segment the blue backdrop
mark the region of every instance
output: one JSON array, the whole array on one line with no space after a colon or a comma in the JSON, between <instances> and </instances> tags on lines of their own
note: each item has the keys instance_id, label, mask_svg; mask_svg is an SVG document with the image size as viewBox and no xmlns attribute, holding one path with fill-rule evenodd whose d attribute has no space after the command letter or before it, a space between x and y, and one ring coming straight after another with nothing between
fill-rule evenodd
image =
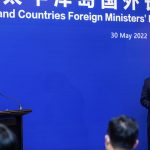
<instances>
[{"instance_id":1,"label":"blue backdrop","mask_svg":"<svg viewBox=\"0 0 150 150\"><path fill-rule=\"evenodd\" d=\"M120 38L114 39L111 38L111 32L134 34L136 32L149 34L149 24L146 20L144 23L122 22L107 22L103 21L95 23L88 21L51 20L37 19L4 18L0 17L0 43L1 47L0 54L0 66L1 70L0 79L0 91L19 100L19 102L1 97L0 106L0 110L11 109L17 109L18 103L22 102L23 108L32 108L33 112L24 117L24 146L25 150L77 150L104 150L104 137L109 119L115 116L122 114L130 115L137 119L140 125L140 142L138 150L146 150L147 146L146 125L146 109L142 108L139 101L144 78L150 76L149 70L150 62L149 56L150 56L149 46L150 40L148 34L147 39L133 39L129 40ZM123 13L125 15L129 14L137 16L147 14L146 6L143 2L135 6L138 8L134 11L130 8L123 10L124 3L118 2L118 10L100 8L100 2L95 2L95 8L91 9L84 7L77 7L77 2L65 8L61 5L58 7L54 7L54 1L50 2L41 2L41 6L37 7L34 0L22 1L22 5L15 4L13 5L10 3L5 5L1 2L0 7L2 11L8 11L24 9L26 11L37 11L41 12L46 10L50 12L53 11L64 13L71 11L78 13L87 13L91 12L97 14L114 13L119 14Z\"/></svg>"}]
</instances>

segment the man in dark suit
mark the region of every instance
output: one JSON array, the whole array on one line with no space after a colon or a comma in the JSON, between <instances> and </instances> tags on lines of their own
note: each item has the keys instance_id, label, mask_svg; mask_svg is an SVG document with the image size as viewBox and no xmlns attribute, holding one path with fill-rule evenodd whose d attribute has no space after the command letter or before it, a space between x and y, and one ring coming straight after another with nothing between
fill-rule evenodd
<instances>
[{"instance_id":1,"label":"man in dark suit","mask_svg":"<svg viewBox=\"0 0 150 150\"><path fill-rule=\"evenodd\" d=\"M147 121L147 128L148 142L148 150L150 150L150 78L146 78L148 79L145 79L142 91L141 98L140 100L142 105L146 108L147 108L148 112Z\"/></svg>"}]
</instances>

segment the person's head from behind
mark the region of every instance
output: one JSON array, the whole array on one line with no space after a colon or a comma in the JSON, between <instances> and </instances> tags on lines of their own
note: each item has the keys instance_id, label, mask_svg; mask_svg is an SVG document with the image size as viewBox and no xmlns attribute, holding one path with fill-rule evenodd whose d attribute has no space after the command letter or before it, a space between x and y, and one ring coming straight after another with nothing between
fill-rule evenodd
<instances>
[{"instance_id":1,"label":"person's head from behind","mask_svg":"<svg viewBox=\"0 0 150 150\"><path fill-rule=\"evenodd\" d=\"M16 150L16 146L17 142L16 144L16 138L14 134L13 134L11 130L10 132L10 128L9 130L5 125L1 124L0 125L0 150Z\"/></svg>"},{"instance_id":2,"label":"person's head from behind","mask_svg":"<svg viewBox=\"0 0 150 150\"><path fill-rule=\"evenodd\" d=\"M107 135L105 137L105 144L106 150L130 150L135 149L138 143L138 136L139 130L138 125L134 119L123 115L116 118L114 118L109 122L108 127Z\"/></svg>"}]
</instances>

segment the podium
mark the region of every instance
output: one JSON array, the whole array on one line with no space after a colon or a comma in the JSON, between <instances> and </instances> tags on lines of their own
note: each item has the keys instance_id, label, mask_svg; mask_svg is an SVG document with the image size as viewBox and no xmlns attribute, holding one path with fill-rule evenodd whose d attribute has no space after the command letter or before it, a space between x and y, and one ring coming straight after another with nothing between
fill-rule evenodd
<instances>
[{"instance_id":1,"label":"podium","mask_svg":"<svg viewBox=\"0 0 150 150\"><path fill-rule=\"evenodd\" d=\"M14 132L17 138L18 146L16 150L23 150L23 116L33 111L30 109L24 109L22 110L14 110L4 111L0 111L0 123L4 124L5 125L11 130Z\"/></svg>"}]
</instances>

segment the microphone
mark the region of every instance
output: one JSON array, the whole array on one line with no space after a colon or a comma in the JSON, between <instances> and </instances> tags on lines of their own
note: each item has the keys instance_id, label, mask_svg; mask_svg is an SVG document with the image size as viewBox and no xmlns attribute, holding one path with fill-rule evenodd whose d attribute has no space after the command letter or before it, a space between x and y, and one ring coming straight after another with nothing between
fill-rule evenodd
<instances>
[{"instance_id":1,"label":"microphone","mask_svg":"<svg viewBox=\"0 0 150 150\"><path fill-rule=\"evenodd\" d=\"M23 108L19 100L15 98L4 94L5 93L0 92L0 96L5 98L8 99L15 101L19 104L19 110L22 110Z\"/></svg>"}]
</instances>

